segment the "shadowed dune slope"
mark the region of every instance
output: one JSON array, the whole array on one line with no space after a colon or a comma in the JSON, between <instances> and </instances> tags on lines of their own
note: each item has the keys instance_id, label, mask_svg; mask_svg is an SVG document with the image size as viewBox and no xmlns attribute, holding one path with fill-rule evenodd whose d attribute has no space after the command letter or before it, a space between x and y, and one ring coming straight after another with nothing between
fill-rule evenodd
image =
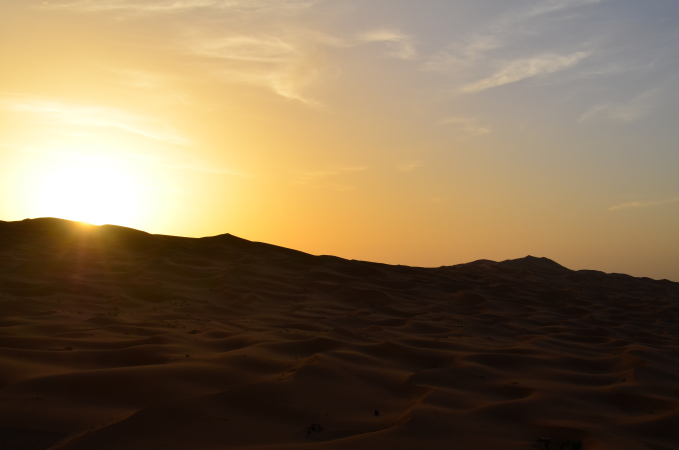
<instances>
[{"instance_id":1,"label":"shadowed dune slope","mask_svg":"<svg viewBox=\"0 0 679 450\"><path fill-rule=\"evenodd\" d=\"M394 266L309 254L226 235L196 239L157 235L115 226L96 227L48 218L0 223L0 448L4 450L177 449L545 449L549 438L554 449L675 449L679 440L679 283L591 271L572 271L548 259L532 257L500 262L486 260L437 268Z\"/></svg>"}]
</instances>

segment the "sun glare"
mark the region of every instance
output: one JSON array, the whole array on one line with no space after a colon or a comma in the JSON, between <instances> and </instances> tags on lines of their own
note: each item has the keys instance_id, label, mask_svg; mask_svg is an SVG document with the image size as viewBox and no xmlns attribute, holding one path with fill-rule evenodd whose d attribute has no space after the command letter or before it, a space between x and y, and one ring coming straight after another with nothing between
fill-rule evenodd
<instances>
[{"instance_id":1,"label":"sun glare","mask_svg":"<svg viewBox=\"0 0 679 450\"><path fill-rule=\"evenodd\" d=\"M85 222L97 225L105 224L132 225L143 207L143 190L133 171L127 170L125 166L109 160L85 159L86 160L72 159L59 166L53 166L42 177L36 192L37 208L42 216L49 216Z\"/></svg>"}]
</instances>

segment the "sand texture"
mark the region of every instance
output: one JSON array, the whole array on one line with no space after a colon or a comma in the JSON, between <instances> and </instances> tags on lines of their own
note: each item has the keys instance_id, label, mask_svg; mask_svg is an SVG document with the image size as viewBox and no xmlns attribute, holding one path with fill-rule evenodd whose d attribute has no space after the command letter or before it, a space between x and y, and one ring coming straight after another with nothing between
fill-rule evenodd
<instances>
[{"instance_id":1,"label":"sand texture","mask_svg":"<svg viewBox=\"0 0 679 450\"><path fill-rule=\"evenodd\" d=\"M0 450L307 449L679 449L679 283L591 271L572 271L546 258L529 257L501 262L485 261L439 268L395 266L318 256L226 235L197 239L157 235L115 226L89 227L55 218L0 223Z\"/></svg>"}]
</instances>

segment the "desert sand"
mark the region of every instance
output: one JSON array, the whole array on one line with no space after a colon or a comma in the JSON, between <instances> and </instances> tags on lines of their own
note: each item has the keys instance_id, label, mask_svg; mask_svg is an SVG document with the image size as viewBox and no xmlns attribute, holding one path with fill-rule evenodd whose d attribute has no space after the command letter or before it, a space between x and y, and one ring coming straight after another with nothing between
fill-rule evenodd
<instances>
[{"instance_id":1,"label":"desert sand","mask_svg":"<svg viewBox=\"0 0 679 450\"><path fill-rule=\"evenodd\" d=\"M591 271L572 271L547 258L531 257L500 262L484 260L437 268L396 266L308 254L268 244L251 242L228 234L198 239L156 235L117 226L86 227L74 222L48 218L0 223L0 448L4 450L285 449L679 449L679 283Z\"/></svg>"}]
</instances>

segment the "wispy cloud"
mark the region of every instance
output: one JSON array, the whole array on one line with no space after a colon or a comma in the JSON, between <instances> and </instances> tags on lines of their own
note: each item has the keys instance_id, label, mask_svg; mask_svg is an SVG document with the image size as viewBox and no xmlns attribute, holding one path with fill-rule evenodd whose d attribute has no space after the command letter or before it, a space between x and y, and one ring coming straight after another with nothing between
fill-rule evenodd
<instances>
[{"instance_id":1,"label":"wispy cloud","mask_svg":"<svg viewBox=\"0 0 679 450\"><path fill-rule=\"evenodd\" d=\"M0 107L17 112L31 114L48 122L75 125L83 127L109 127L119 129L153 139L179 145L190 145L189 140L180 134L169 125L156 118L107 107L87 105L77 105L61 101L15 95L0 96Z\"/></svg>"},{"instance_id":2,"label":"wispy cloud","mask_svg":"<svg viewBox=\"0 0 679 450\"><path fill-rule=\"evenodd\" d=\"M424 163L417 161L413 162L407 162L400 164L397 166L397 170L404 172L411 172L420 167L423 166Z\"/></svg>"},{"instance_id":3,"label":"wispy cloud","mask_svg":"<svg viewBox=\"0 0 679 450\"><path fill-rule=\"evenodd\" d=\"M122 85L143 89L157 89L163 86L162 85L159 75L139 70L131 69L122 69L106 67L103 69L114 74L119 78L115 82Z\"/></svg>"},{"instance_id":4,"label":"wispy cloud","mask_svg":"<svg viewBox=\"0 0 679 450\"><path fill-rule=\"evenodd\" d=\"M227 84L241 84L265 88L278 95L314 107L324 106L308 92L322 80L335 79L340 69L330 55L334 49L342 48L346 49L374 43L379 44L387 57L409 60L417 57L412 37L396 29L379 27L363 33L344 34L338 30L334 35L325 28L319 28L313 18L320 17L326 20L341 9L317 0L61 0L47 2L37 7L46 11L57 10L85 14L98 14L103 20L118 19L155 20L161 15L168 25L155 37L165 50L176 52L190 68L200 71L201 76L208 76ZM126 73L126 82L137 87L151 87L156 80L143 73Z\"/></svg>"},{"instance_id":5,"label":"wispy cloud","mask_svg":"<svg viewBox=\"0 0 679 450\"><path fill-rule=\"evenodd\" d=\"M329 75L336 75L336 66L329 61L328 50L340 48L346 49L370 43L381 43L387 45L386 56L404 60L416 58L416 53L411 37L395 30L386 30L380 29L349 37L334 36L314 30L292 28L280 29L274 26L264 34L236 32L232 34L225 34L224 29L193 30L183 39L186 53L204 58L207 72L226 82L247 84L266 87L282 97L299 101L314 107L322 107L321 103L305 94L308 88Z\"/></svg>"},{"instance_id":6,"label":"wispy cloud","mask_svg":"<svg viewBox=\"0 0 679 450\"><path fill-rule=\"evenodd\" d=\"M234 176L245 179L252 179L256 176L233 167L228 167L222 164L193 157L182 152L175 152L165 151L162 155L138 152L128 152L117 149L115 151L99 148L93 153L87 147L74 150L73 145L65 146L68 148L53 148L35 147L23 145L13 145L8 147L14 150L27 152L78 161L91 161L116 164L123 162L135 165L146 165L166 169L182 170L209 174Z\"/></svg>"},{"instance_id":7,"label":"wispy cloud","mask_svg":"<svg viewBox=\"0 0 679 450\"><path fill-rule=\"evenodd\" d=\"M479 125L477 119L460 117L448 117L437 122L436 125L441 126L452 126L456 130L465 134L473 136L479 136L490 133L491 129L487 127Z\"/></svg>"},{"instance_id":8,"label":"wispy cloud","mask_svg":"<svg viewBox=\"0 0 679 450\"><path fill-rule=\"evenodd\" d=\"M551 81L559 80L555 74L575 66L596 52L591 38L569 33L562 33L573 20L586 12L585 6L597 4L607 0L545 0L537 2L530 2L527 8L514 3L502 3L506 10L497 17L466 35L459 36L444 48L425 59L422 70L441 74L448 77L448 87L439 92L438 99L463 94L473 94L539 76L550 76Z\"/></svg>"},{"instance_id":9,"label":"wispy cloud","mask_svg":"<svg viewBox=\"0 0 679 450\"><path fill-rule=\"evenodd\" d=\"M356 186L337 181L341 176L353 173L365 171L369 168L366 166L334 166L330 168L313 171L307 171L299 173L293 184L309 188L327 188L340 191L348 191L357 189Z\"/></svg>"},{"instance_id":10,"label":"wispy cloud","mask_svg":"<svg viewBox=\"0 0 679 450\"><path fill-rule=\"evenodd\" d=\"M185 39L185 53L201 58L196 63L202 66L204 71L222 82L262 86L287 99L296 100L311 106L321 106L318 101L307 96L303 91L322 76L325 66L322 56L312 43L292 33L264 34L245 34L237 33L226 36L222 30L202 30L190 33Z\"/></svg>"},{"instance_id":11,"label":"wispy cloud","mask_svg":"<svg viewBox=\"0 0 679 450\"><path fill-rule=\"evenodd\" d=\"M679 197L677 198L673 198L655 201L636 201L619 204L608 208L609 211L613 211L632 208L644 208L649 207L660 206L679 202Z\"/></svg>"},{"instance_id":12,"label":"wispy cloud","mask_svg":"<svg viewBox=\"0 0 679 450\"><path fill-rule=\"evenodd\" d=\"M543 16L562 11L572 10L579 7L600 3L608 0L549 0L540 2L528 8L514 9L502 15L477 31L451 44L445 49L431 56L423 68L427 70L442 71L457 71L474 65L479 62L494 57L493 53L497 50L510 47L528 35L534 39L539 32L533 28L545 27L545 21Z\"/></svg>"},{"instance_id":13,"label":"wispy cloud","mask_svg":"<svg viewBox=\"0 0 679 450\"><path fill-rule=\"evenodd\" d=\"M615 102L610 102L594 106L580 116L579 121L581 123L590 121L596 118L604 118L629 123L633 122L649 114L654 109L655 104L659 97L659 89L653 88L638 95L627 101Z\"/></svg>"},{"instance_id":14,"label":"wispy cloud","mask_svg":"<svg viewBox=\"0 0 679 450\"><path fill-rule=\"evenodd\" d=\"M286 99L298 101L307 105L319 108L323 106L320 102L307 94L306 89L318 81L327 69L322 62L316 62L312 55L308 57L304 55L293 55L289 60L279 63L251 64L231 63L226 57L221 61L205 61L203 72L224 83L248 85L265 88Z\"/></svg>"},{"instance_id":15,"label":"wispy cloud","mask_svg":"<svg viewBox=\"0 0 679 450\"><path fill-rule=\"evenodd\" d=\"M324 46L332 45L337 40L317 32L309 32L295 20L317 4L318 0L73 0L46 3L39 7L48 10L59 10L86 14L100 14L103 19L118 18L144 20L154 20L160 15L171 17L170 25L156 38L165 50L173 51L183 56L185 64L207 75L226 83L246 84L265 87L286 98L300 101L312 106L319 106L319 102L304 94L304 89L320 78L325 69L320 50ZM141 74L129 73L127 79L139 87L149 87L154 80Z\"/></svg>"},{"instance_id":16,"label":"wispy cloud","mask_svg":"<svg viewBox=\"0 0 679 450\"><path fill-rule=\"evenodd\" d=\"M526 13L527 18L556 11L580 6L600 3L607 0L547 0L535 6Z\"/></svg>"},{"instance_id":17,"label":"wispy cloud","mask_svg":"<svg viewBox=\"0 0 679 450\"><path fill-rule=\"evenodd\" d=\"M251 179L256 176L238 169L216 164L213 162L192 158L185 158L177 157L173 158L159 157L152 157L154 165L165 168L191 171L217 175L226 175L233 176L245 179Z\"/></svg>"},{"instance_id":18,"label":"wispy cloud","mask_svg":"<svg viewBox=\"0 0 679 450\"><path fill-rule=\"evenodd\" d=\"M78 0L74 1L45 1L38 8L45 9L69 10L82 13L115 12L142 14L152 14L175 13L204 9L225 10L233 12L261 12L293 10L306 8L315 4L318 0L145 0Z\"/></svg>"},{"instance_id":19,"label":"wispy cloud","mask_svg":"<svg viewBox=\"0 0 679 450\"><path fill-rule=\"evenodd\" d=\"M358 40L362 42L377 42L386 43L390 46L387 55L394 58L407 60L415 58L417 55L412 37L396 30L382 29L378 29L358 35Z\"/></svg>"},{"instance_id":20,"label":"wispy cloud","mask_svg":"<svg viewBox=\"0 0 679 450\"><path fill-rule=\"evenodd\" d=\"M473 56L477 56L477 52L483 52L509 46L519 37L536 33L535 29L545 26L548 15L560 12L567 12L572 15L574 10L581 7L600 3L609 0L544 0L536 3L529 7L513 10L490 23L488 27L474 35L471 41L472 45L468 46L467 53Z\"/></svg>"},{"instance_id":21,"label":"wispy cloud","mask_svg":"<svg viewBox=\"0 0 679 450\"><path fill-rule=\"evenodd\" d=\"M275 36L232 35L234 36L221 36L212 38L206 37L199 37L192 42L188 44L188 50L195 54L210 57L238 61L266 63L277 63L286 62L297 53L295 46L291 43Z\"/></svg>"},{"instance_id":22,"label":"wispy cloud","mask_svg":"<svg viewBox=\"0 0 679 450\"><path fill-rule=\"evenodd\" d=\"M577 52L567 55L559 55L549 54L531 58L511 61L504 67L493 75L489 77L464 86L458 90L462 93L474 93L511 83L535 76L553 73L565 69L574 65L591 54L587 52Z\"/></svg>"}]
</instances>

